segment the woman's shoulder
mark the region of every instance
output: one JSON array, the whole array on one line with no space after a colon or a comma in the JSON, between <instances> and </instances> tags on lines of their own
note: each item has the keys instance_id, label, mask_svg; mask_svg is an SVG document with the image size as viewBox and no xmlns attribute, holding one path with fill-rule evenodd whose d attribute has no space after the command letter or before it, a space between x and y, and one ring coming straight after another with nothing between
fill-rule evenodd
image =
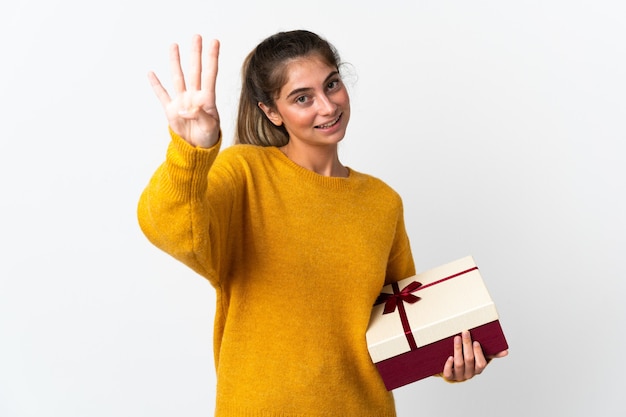
<instances>
[{"instance_id":1,"label":"woman's shoulder","mask_svg":"<svg viewBox=\"0 0 626 417\"><path fill-rule=\"evenodd\" d=\"M217 156L211 171L213 176L218 175L229 177L236 182L240 182L249 176L253 176L257 178L271 176L271 172L275 170L274 163L271 162L275 158L276 148L245 144L233 144L221 150Z\"/></svg>"},{"instance_id":2,"label":"woman's shoulder","mask_svg":"<svg viewBox=\"0 0 626 417\"><path fill-rule=\"evenodd\" d=\"M400 199L400 195L391 185L381 178L372 174L366 173L359 171L350 168L350 176L356 181L361 183L363 187L368 188L368 192L373 192L378 193L384 196L389 198Z\"/></svg>"}]
</instances>

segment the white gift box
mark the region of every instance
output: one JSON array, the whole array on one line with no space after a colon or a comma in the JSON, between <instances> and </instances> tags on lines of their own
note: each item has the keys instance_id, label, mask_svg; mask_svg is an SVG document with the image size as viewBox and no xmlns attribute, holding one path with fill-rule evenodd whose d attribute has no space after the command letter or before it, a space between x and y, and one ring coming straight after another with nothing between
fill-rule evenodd
<instances>
[{"instance_id":1,"label":"white gift box","mask_svg":"<svg viewBox=\"0 0 626 417\"><path fill-rule=\"evenodd\" d=\"M366 336L369 352L389 390L393 389L432 375L442 372L447 358L453 354L453 338L464 330L470 330L473 339L480 342L485 355L491 355L509 348L501 328L497 311L473 258L469 256L383 287L378 302L373 308Z\"/></svg>"}]
</instances>

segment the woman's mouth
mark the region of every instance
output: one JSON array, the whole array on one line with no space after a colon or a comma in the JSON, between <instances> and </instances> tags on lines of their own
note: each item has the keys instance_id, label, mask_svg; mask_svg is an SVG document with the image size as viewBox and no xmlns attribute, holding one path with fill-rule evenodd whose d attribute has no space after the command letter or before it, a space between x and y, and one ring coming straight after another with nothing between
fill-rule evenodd
<instances>
[{"instance_id":1,"label":"woman's mouth","mask_svg":"<svg viewBox=\"0 0 626 417\"><path fill-rule=\"evenodd\" d=\"M342 116L342 114L340 114L337 118L332 121L331 122L320 125L315 126L316 128L321 129L327 129L332 127L338 123Z\"/></svg>"}]
</instances>

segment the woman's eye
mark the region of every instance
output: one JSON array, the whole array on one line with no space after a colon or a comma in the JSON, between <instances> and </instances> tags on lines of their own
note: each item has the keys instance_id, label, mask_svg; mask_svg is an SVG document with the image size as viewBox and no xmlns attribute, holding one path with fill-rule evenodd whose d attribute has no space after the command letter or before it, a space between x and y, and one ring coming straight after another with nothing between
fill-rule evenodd
<instances>
[{"instance_id":1,"label":"woman's eye","mask_svg":"<svg viewBox=\"0 0 626 417\"><path fill-rule=\"evenodd\" d=\"M328 90L329 89L333 89L337 87L339 85L339 81L337 80L332 80L334 81L330 81L327 85Z\"/></svg>"},{"instance_id":2,"label":"woman's eye","mask_svg":"<svg viewBox=\"0 0 626 417\"><path fill-rule=\"evenodd\" d=\"M299 103L306 103L307 101L307 97L305 96L300 96L296 98L296 102Z\"/></svg>"}]
</instances>

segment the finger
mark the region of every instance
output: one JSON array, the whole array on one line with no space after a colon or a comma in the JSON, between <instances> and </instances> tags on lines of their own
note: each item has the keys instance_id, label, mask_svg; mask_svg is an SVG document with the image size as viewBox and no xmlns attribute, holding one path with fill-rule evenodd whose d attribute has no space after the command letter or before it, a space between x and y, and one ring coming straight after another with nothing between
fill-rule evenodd
<instances>
[{"instance_id":1,"label":"finger","mask_svg":"<svg viewBox=\"0 0 626 417\"><path fill-rule=\"evenodd\" d=\"M454 348L453 361L454 373L457 380L462 380L464 378L465 370L465 364L463 352L462 336L455 336L454 341Z\"/></svg>"},{"instance_id":2,"label":"finger","mask_svg":"<svg viewBox=\"0 0 626 417\"><path fill-rule=\"evenodd\" d=\"M186 90L186 87L183 73L180 61L180 57L179 48L177 44L172 44L170 48L170 68L172 75L174 88L177 93L180 93Z\"/></svg>"},{"instance_id":3,"label":"finger","mask_svg":"<svg viewBox=\"0 0 626 417\"><path fill-rule=\"evenodd\" d=\"M160 81L154 72L148 72L148 78L152 88L164 108L171 101L171 99L168 93L161 83Z\"/></svg>"},{"instance_id":4,"label":"finger","mask_svg":"<svg viewBox=\"0 0 626 417\"><path fill-rule=\"evenodd\" d=\"M484 370L488 363L488 361L485 357L481 346L478 341L473 341L473 351L475 359L475 373L480 374Z\"/></svg>"},{"instance_id":5,"label":"finger","mask_svg":"<svg viewBox=\"0 0 626 417\"><path fill-rule=\"evenodd\" d=\"M207 105L214 106L216 84L218 69L218 63L220 44L218 40L215 39L210 42L207 57L207 61L202 76L202 89L207 95L207 96L212 103L207 103Z\"/></svg>"},{"instance_id":6,"label":"finger","mask_svg":"<svg viewBox=\"0 0 626 417\"><path fill-rule=\"evenodd\" d=\"M464 369L464 374L466 379L470 378L474 375L475 371L475 362L474 351L471 336L469 331L463 331L461 336L462 340L463 353Z\"/></svg>"},{"instance_id":7,"label":"finger","mask_svg":"<svg viewBox=\"0 0 626 417\"><path fill-rule=\"evenodd\" d=\"M504 357L508 355L508 349L497 353L494 355L490 355L489 358L500 358Z\"/></svg>"},{"instance_id":8,"label":"finger","mask_svg":"<svg viewBox=\"0 0 626 417\"><path fill-rule=\"evenodd\" d=\"M202 40L201 35L194 35L192 40L191 55L190 71L188 79L189 88L192 90L200 90L201 86L202 60Z\"/></svg>"},{"instance_id":9,"label":"finger","mask_svg":"<svg viewBox=\"0 0 626 417\"><path fill-rule=\"evenodd\" d=\"M443 377L447 380L454 380L454 370L453 366L454 364L454 360L453 356L449 356L444 366L443 375Z\"/></svg>"}]
</instances>

